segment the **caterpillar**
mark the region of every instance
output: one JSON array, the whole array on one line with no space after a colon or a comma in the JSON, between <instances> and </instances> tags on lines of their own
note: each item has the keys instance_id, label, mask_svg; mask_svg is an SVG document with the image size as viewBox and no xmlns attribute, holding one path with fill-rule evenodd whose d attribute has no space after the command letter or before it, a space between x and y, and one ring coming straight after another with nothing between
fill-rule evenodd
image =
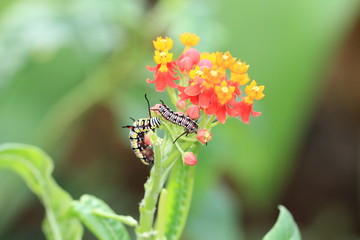
<instances>
[{"instance_id":1,"label":"caterpillar","mask_svg":"<svg viewBox=\"0 0 360 240\"><path fill-rule=\"evenodd\" d=\"M151 145L147 145L144 140L145 132L142 132L138 133L133 130L137 129L132 126L125 126L123 127L128 127L130 130L129 135L130 145L136 157L140 159L145 165L152 165L154 161L154 155L153 150Z\"/></svg>"},{"instance_id":2,"label":"caterpillar","mask_svg":"<svg viewBox=\"0 0 360 240\"><path fill-rule=\"evenodd\" d=\"M160 100L162 104L159 106L158 111L165 119L173 123L174 124L184 127L185 129L184 133L183 133L176 138L173 143L175 143L179 138L185 134L187 135L190 133L196 133L198 129L198 124L188 116L186 115L181 115L172 111L162 100Z\"/></svg>"},{"instance_id":3,"label":"caterpillar","mask_svg":"<svg viewBox=\"0 0 360 240\"><path fill-rule=\"evenodd\" d=\"M155 131L155 129L161 125L161 121L159 117L151 117L151 113L149 99L148 101L147 97L145 93L145 98L148 104L149 118L141 118L137 120L131 118L133 121L133 125L127 125L122 127L130 129L129 135L130 145L137 158L138 158L146 165L152 165L154 161L154 154L152 146L146 144L144 139L147 132L151 131Z\"/></svg>"}]
</instances>

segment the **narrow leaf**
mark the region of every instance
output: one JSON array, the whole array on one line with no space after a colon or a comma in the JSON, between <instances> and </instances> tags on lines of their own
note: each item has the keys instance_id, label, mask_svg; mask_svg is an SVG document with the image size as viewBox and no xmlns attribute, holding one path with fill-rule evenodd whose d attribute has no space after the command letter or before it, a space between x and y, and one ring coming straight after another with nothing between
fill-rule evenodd
<instances>
[{"instance_id":1,"label":"narrow leaf","mask_svg":"<svg viewBox=\"0 0 360 240\"><path fill-rule=\"evenodd\" d=\"M298 228L291 214L284 206L281 205L277 208L279 208L280 212L279 216L275 224L271 230L264 236L263 240L300 240L301 236Z\"/></svg>"},{"instance_id":2,"label":"narrow leaf","mask_svg":"<svg viewBox=\"0 0 360 240\"><path fill-rule=\"evenodd\" d=\"M83 195L80 199L80 201L73 201L73 212L82 222L98 239L105 240L129 240L130 238L126 229L124 225L120 221L112 219L108 217L99 216L99 212L111 215L115 214L113 210L105 203L101 200L93 196L89 195Z\"/></svg>"},{"instance_id":3,"label":"narrow leaf","mask_svg":"<svg viewBox=\"0 0 360 240\"><path fill-rule=\"evenodd\" d=\"M182 161L178 161L174 167L167 186L168 194L167 194L165 214L165 235L167 240L179 239L185 225L187 216L189 211L194 181L195 167L183 165Z\"/></svg>"},{"instance_id":4,"label":"narrow leaf","mask_svg":"<svg viewBox=\"0 0 360 240\"><path fill-rule=\"evenodd\" d=\"M48 240L49 239L59 240L66 239L81 239L83 232L83 228L78 220L69 215L70 206L72 200L71 196L60 187L57 184L51 175L53 170L53 163L49 156L44 153L41 149L33 146L21 144L4 144L0 146L0 168L7 168L15 172L21 176L27 185L39 198L45 208L46 216L43 223L43 230Z\"/></svg>"},{"instance_id":5,"label":"narrow leaf","mask_svg":"<svg viewBox=\"0 0 360 240\"><path fill-rule=\"evenodd\" d=\"M159 200L158 209L158 216L156 222L156 228L158 236L158 239L163 240L161 239L165 239L165 219L164 219L166 215L166 207L167 195L167 191L164 187L164 189L162 189Z\"/></svg>"}]
</instances>

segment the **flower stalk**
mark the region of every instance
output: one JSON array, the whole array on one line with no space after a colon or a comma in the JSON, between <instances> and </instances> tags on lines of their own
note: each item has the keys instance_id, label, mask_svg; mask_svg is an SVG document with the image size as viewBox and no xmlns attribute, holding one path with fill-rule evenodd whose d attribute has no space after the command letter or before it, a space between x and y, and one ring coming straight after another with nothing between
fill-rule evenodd
<instances>
[{"instance_id":1,"label":"flower stalk","mask_svg":"<svg viewBox=\"0 0 360 240\"><path fill-rule=\"evenodd\" d=\"M135 138L137 154L144 158L153 157L154 163L148 179L145 184L145 195L139 206L140 218L136 230L137 239L142 240L150 239L171 240L179 239L183 230L189 210L195 175L195 166L198 162L197 153L201 145L207 144L213 137L211 129L219 124L225 124L227 117L239 117L243 122L249 124L250 116L257 117L262 113L253 111L254 100L261 100L264 96L263 91L265 86L258 86L256 81L250 79L248 73L249 65L239 59L234 58L229 52L200 53L194 48L201 39L196 34L186 33L180 35L180 41L184 45L184 49L178 59L174 60L174 55L171 51L174 41L170 38L158 37L153 43L155 50L154 60L156 65L147 67L149 71L153 72L153 79L146 79L149 84L155 83L155 90L159 92L167 91L172 104L176 108L175 112L161 100L162 104L150 109L159 115L158 119L163 118L160 128L164 131L163 138L158 137L156 133L151 131L144 139L150 138L150 142L144 141L140 138ZM154 130L157 126L152 126L150 120L144 121L138 132L148 129ZM156 223L154 225L157 206L159 206ZM244 86L242 91L240 86Z\"/></svg>"}]
</instances>

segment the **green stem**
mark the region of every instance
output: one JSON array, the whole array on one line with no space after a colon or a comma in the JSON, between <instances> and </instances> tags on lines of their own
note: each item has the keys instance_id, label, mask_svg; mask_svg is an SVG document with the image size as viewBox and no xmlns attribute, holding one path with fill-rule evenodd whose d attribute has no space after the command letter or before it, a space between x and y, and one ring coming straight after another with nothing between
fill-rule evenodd
<instances>
[{"instance_id":1,"label":"green stem","mask_svg":"<svg viewBox=\"0 0 360 240\"><path fill-rule=\"evenodd\" d=\"M156 205L158 198L160 192L164 183L162 180L162 150L159 144L154 144L154 150L155 156L154 154L155 162L153 167L151 170L150 176L144 185L145 189L145 195L142 201L141 201L139 209L140 215L139 225L136 230L138 240L145 239L151 239L153 234L152 229L154 218L154 214L156 209Z\"/></svg>"},{"instance_id":2,"label":"green stem","mask_svg":"<svg viewBox=\"0 0 360 240\"><path fill-rule=\"evenodd\" d=\"M173 88L167 87L166 89L174 106L176 106L177 98L177 96L175 90Z\"/></svg>"},{"instance_id":3,"label":"green stem","mask_svg":"<svg viewBox=\"0 0 360 240\"><path fill-rule=\"evenodd\" d=\"M137 239L141 240L150 239L154 239L154 237L157 233L153 230L154 216L160 192L162 189L169 173L173 166L176 161L180 160L181 155L178 148L172 144L172 140L167 135L172 133L171 128L166 129L171 131L166 131L164 139L169 139L166 141L164 141L160 144L159 138L154 133L150 138L152 139L154 150L155 156L154 154L155 162L153 168L151 169L150 176L145 184L145 194L143 200L141 201L139 209L140 213L140 218L138 227L136 229ZM179 148L185 150L192 146L194 144L191 142L183 142ZM171 147L168 146L171 144Z\"/></svg>"}]
</instances>

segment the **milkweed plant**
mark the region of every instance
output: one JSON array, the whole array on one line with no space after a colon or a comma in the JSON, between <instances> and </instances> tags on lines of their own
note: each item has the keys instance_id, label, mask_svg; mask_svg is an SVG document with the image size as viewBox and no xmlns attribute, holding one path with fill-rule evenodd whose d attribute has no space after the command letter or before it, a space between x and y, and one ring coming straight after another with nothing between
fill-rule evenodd
<instances>
[{"instance_id":1,"label":"milkweed plant","mask_svg":"<svg viewBox=\"0 0 360 240\"><path fill-rule=\"evenodd\" d=\"M148 70L153 73L153 77L146 80L148 84L153 84L156 92L167 92L170 100L169 104L163 101L151 106L147 97L149 116L139 119L132 119L133 123L124 127L129 128L129 137L130 145L136 156L145 164L150 166L149 176L144 186L145 194L139 205L139 220L133 217L116 214L106 203L92 195L85 194L78 200L74 200L68 193L58 186L52 176L53 162L43 151L36 147L22 144L3 144L0 148L0 168L9 168L18 173L25 181L29 187L40 199L46 209L43 230L48 239L82 239L84 225L99 239L130 239L130 235L140 240L149 239L167 240L179 239L183 231L190 208L196 168L197 163L203 161L197 158L198 150L212 140L212 129L220 124L226 124L226 120L232 116L249 125L251 117L258 117L261 113L254 110L255 102L264 98L264 86L251 79L248 73L249 66L245 61L235 58L228 52L200 52L195 48L201 39L194 33L180 34L180 41L184 48L176 60L171 50L175 41L168 37L158 37L153 41L155 66L147 66ZM273 228L264 236L264 240L300 239L300 233L291 215L284 206L279 206L280 215ZM134 234L128 234L130 227L134 229Z\"/></svg>"}]
</instances>

